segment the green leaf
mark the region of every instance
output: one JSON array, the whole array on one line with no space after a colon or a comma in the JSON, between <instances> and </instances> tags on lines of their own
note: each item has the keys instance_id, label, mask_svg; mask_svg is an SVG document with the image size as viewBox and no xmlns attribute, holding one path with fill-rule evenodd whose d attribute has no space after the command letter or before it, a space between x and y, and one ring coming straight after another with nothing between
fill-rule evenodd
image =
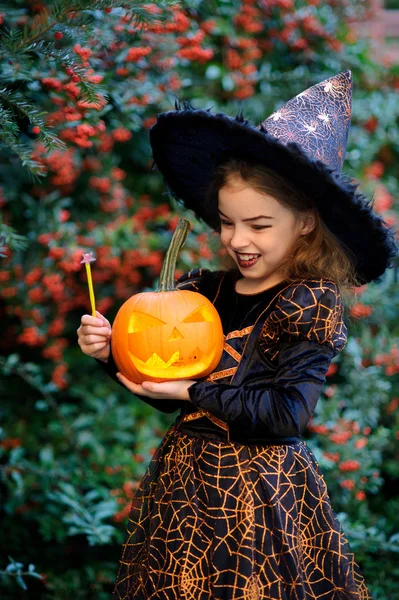
<instances>
[{"instance_id":1,"label":"green leaf","mask_svg":"<svg viewBox=\"0 0 399 600\"><path fill-rule=\"evenodd\" d=\"M22 577L18 574L17 576L16 574L16 581L20 587L26 590L28 589Z\"/></svg>"}]
</instances>

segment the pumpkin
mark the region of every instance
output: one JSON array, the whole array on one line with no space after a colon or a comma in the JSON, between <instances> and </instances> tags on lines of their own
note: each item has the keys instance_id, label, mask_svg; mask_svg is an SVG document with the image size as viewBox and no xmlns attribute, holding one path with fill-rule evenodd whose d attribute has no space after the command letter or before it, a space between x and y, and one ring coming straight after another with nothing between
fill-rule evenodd
<instances>
[{"instance_id":1,"label":"pumpkin","mask_svg":"<svg viewBox=\"0 0 399 600\"><path fill-rule=\"evenodd\" d=\"M174 280L174 272L178 253L185 241L191 224L185 219L180 219L163 263L157 291L135 294L122 305L117 314L112 327L111 341L114 360L120 372L136 384L145 381L163 382L173 380L202 378L214 370L219 362L223 351L224 339L222 326L218 312L210 301L202 294L192 291L175 289Z\"/></svg>"}]
</instances>

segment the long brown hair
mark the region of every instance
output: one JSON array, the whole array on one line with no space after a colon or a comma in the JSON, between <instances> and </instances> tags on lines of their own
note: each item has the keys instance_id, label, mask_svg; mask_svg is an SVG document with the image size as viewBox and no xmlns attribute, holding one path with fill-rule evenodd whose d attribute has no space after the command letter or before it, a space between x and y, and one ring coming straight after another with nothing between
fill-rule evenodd
<instances>
[{"instance_id":1,"label":"long brown hair","mask_svg":"<svg viewBox=\"0 0 399 600\"><path fill-rule=\"evenodd\" d=\"M361 283L357 278L354 263L350 252L326 226L312 200L276 173L261 164L253 164L241 158L230 158L216 168L212 184L208 190L206 201L217 206L219 189L225 186L233 178L239 178L246 182L258 192L270 195L299 217L303 217L307 214L312 213L315 219L315 225L311 232L298 238L291 247L280 266L283 280L293 283L306 278L322 278L334 281L338 286L344 303L350 306L356 301L356 292L353 288L360 287ZM228 255L222 265L231 270L238 270L235 262Z\"/></svg>"}]
</instances>

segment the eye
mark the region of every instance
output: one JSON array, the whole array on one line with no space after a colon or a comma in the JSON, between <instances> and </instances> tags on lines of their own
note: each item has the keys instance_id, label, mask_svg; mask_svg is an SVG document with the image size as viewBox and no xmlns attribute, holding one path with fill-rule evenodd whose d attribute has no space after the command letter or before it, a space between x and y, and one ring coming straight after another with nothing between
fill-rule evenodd
<instances>
[{"instance_id":1,"label":"eye","mask_svg":"<svg viewBox=\"0 0 399 600\"><path fill-rule=\"evenodd\" d=\"M140 332L144 331L153 327L164 325L167 323L153 316L143 312L137 310L132 312L130 316L129 329L135 332Z\"/></svg>"},{"instance_id":2,"label":"eye","mask_svg":"<svg viewBox=\"0 0 399 600\"><path fill-rule=\"evenodd\" d=\"M263 230L271 227L270 225L266 226L254 225L253 224L252 229L257 230ZM232 224L226 221L222 220L219 222L224 226L231 226Z\"/></svg>"}]
</instances>

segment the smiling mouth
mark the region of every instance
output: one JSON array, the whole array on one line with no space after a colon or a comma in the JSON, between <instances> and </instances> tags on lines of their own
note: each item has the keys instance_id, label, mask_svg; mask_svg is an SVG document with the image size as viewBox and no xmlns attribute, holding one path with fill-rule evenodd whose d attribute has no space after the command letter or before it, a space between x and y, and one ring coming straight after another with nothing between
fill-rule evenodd
<instances>
[{"instance_id":1,"label":"smiling mouth","mask_svg":"<svg viewBox=\"0 0 399 600\"><path fill-rule=\"evenodd\" d=\"M258 255L246 255L246 258L241 258L241 256L237 254L237 262L241 269L244 269L249 268L255 265L259 260L261 256L260 254Z\"/></svg>"},{"instance_id":2,"label":"smiling mouth","mask_svg":"<svg viewBox=\"0 0 399 600\"><path fill-rule=\"evenodd\" d=\"M253 260L258 258L262 255L253 253L252 254L248 253L237 253L236 251L236 255L238 259L242 261L249 260Z\"/></svg>"}]
</instances>

